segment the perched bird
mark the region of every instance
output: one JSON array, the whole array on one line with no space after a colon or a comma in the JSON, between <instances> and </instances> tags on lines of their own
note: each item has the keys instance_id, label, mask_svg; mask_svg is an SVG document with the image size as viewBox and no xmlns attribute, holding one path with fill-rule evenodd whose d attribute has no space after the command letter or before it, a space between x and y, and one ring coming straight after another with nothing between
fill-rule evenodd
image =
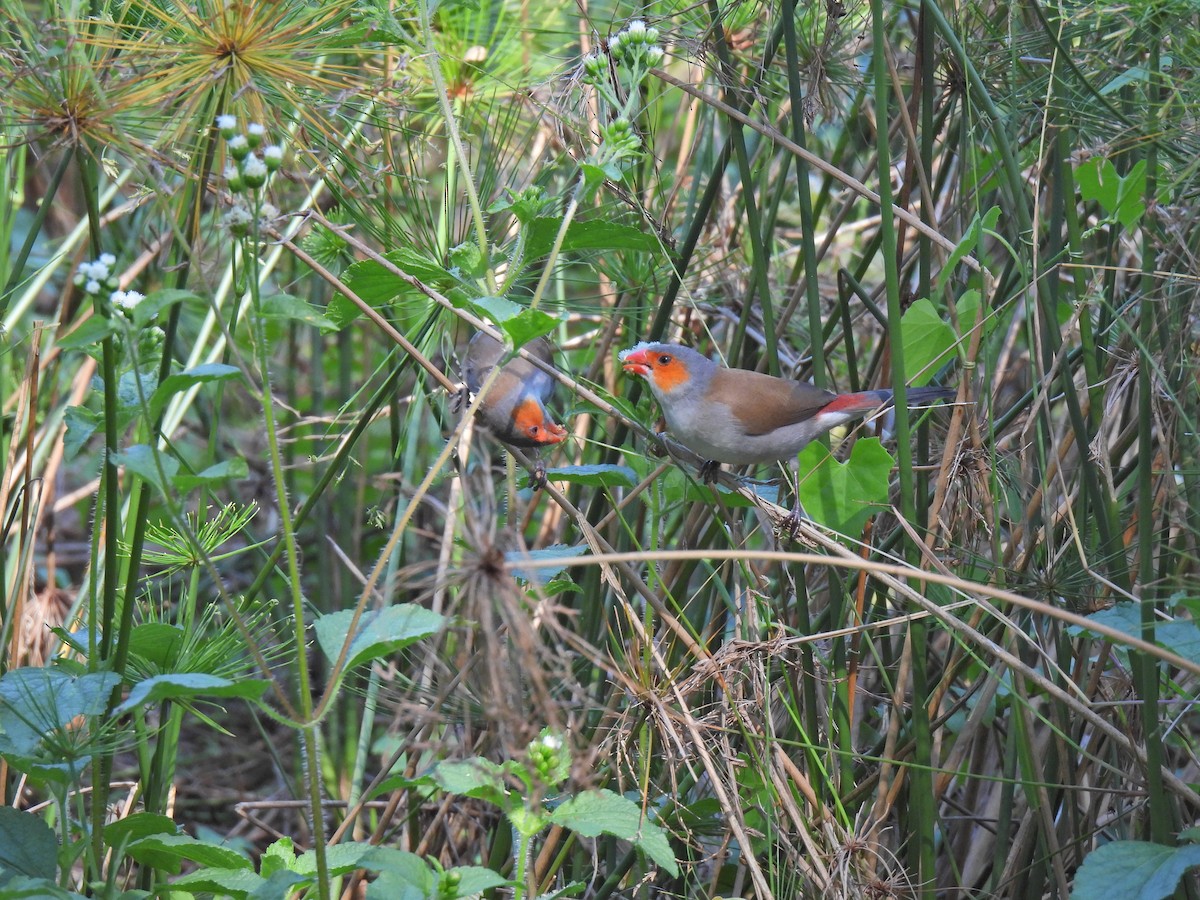
<instances>
[{"instance_id":1,"label":"perched bird","mask_svg":"<svg viewBox=\"0 0 1200 900\"><path fill-rule=\"evenodd\" d=\"M875 390L839 395L812 385L743 369L727 368L682 345L663 343L642 343L620 354L624 370L646 379L674 438L707 461L700 473L711 481L719 462L742 465L795 459L797 453L815 438L838 425L881 409L892 401L892 390ZM906 401L914 405L955 396L954 389L937 387L909 388ZM798 521L800 513L798 494L791 518Z\"/></svg>"},{"instance_id":2,"label":"perched bird","mask_svg":"<svg viewBox=\"0 0 1200 900\"><path fill-rule=\"evenodd\" d=\"M487 392L477 412L478 418L489 432L501 442L521 449L537 451L545 446L559 443L567 437L566 428L552 421L545 405L552 391L554 379L522 357L513 357L502 368ZM464 382L471 395L477 394L505 352L502 342L480 331L469 342L464 362ZM552 363L552 348L545 339L538 339L525 345L524 350L548 363ZM540 487L545 481L545 465L538 456L533 479L534 487Z\"/></svg>"}]
</instances>

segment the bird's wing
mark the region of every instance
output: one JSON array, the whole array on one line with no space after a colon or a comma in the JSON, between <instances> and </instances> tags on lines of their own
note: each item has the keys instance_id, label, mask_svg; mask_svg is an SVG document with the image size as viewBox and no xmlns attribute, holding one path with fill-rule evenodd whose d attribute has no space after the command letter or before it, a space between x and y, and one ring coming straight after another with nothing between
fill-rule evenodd
<instances>
[{"instance_id":1,"label":"bird's wing","mask_svg":"<svg viewBox=\"0 0 1200 900\"><path fill-rule=\"evenodd\" d=\"M734 416L749 436L763 435L810 418L831 401L836 395L805 382L789 381L764 374L742 370L719 369L714 375L709 390L709 399L722 401L732 409Z\"/></svg>"}]
</instances>

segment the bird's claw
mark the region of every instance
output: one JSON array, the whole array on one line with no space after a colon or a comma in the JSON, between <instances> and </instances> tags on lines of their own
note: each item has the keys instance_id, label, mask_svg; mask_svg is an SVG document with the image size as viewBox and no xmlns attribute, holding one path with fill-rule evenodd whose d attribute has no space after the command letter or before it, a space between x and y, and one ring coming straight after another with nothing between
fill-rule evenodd
<instances>
[{"instance_id":1,"label":"bird's claw","mask_svg":"<svg viewBox=\"0 0 1200 900\"><path fill-rule=\"evenodd\" d=\"M720 472L720 462L713 460L706 460L700 465L698 474L701 480L706 484L712 484L717 481L718 476Z\"/></svg>"},{"instance_id":2,"label":"bird's claw","mask_svg":"<svg viewBox=\"0 0 1200 900\"><path fill-rule=\"evenodd\" d=\"M545 487L547 482L546 471L546 466L544 460L538 459L529 473L529 487L535 493Z\"/></svg>"}]
</instances>

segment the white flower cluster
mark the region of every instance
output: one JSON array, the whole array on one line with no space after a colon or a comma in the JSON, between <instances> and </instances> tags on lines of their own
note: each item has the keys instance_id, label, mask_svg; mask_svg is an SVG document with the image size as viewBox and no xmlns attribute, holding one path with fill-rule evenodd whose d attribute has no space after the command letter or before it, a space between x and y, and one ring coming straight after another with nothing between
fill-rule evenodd
<instances>
[{"instance_id":1,"label":"white flower cluster","mask_svg":"<svg viewBox=\"0 0 1200 900\"><path fill-rule=\"evenodd\" d=\"M233 161L226 166L223 173L230 191L236 194L248 189L255 191L264 186L269 174L277 170L282 164L284 152L280 145L263 145L266 129L261 123L249 123L244 133L238 133L236 116L225 114L217 117L215 126L226 142L226 149Z\"/></svg>"},{"instance_id":2,"label":"white flower cluster","mask_svg":"<svg viewBox=\"0 0 1200 900\"><path fill-rule=\"evenodd\" d=\"M116 263L116 257L110 253L104 253L96 260L82 263L78 266L74 281L76 285L80 287L88 294L94 296L99 296L106 290L111 291L116 289L119 283L111 271Z\"/></svg>"},{"instance_id":3,"label":"white flower cluster","mask_svg":"<svg viewBox=\"0 0 1200 900\"><path fill-rule=\"evenodd\" d=\"M138 291L129 291L120 290L113 292L110 296L110 301L114 307L129 315L146 297Z\"/></svg>"}]
</instances>

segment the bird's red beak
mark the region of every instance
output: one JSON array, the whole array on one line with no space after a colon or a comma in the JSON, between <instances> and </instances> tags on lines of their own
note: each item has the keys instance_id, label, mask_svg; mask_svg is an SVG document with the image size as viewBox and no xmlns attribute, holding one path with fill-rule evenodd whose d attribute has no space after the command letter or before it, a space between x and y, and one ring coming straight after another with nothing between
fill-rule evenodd
<instances>
[{"instance_id":1,"label":"bird's red beak","mask_svg":"<svg viewBox=\"0 0 1200 900\"><path fill-rule=\"evenodd\" d=\"M623 357L622 362L624 371L643 377L648 377L651 372L647 351L645 350L634 350Z\"/></svg>"}]
</instances>

